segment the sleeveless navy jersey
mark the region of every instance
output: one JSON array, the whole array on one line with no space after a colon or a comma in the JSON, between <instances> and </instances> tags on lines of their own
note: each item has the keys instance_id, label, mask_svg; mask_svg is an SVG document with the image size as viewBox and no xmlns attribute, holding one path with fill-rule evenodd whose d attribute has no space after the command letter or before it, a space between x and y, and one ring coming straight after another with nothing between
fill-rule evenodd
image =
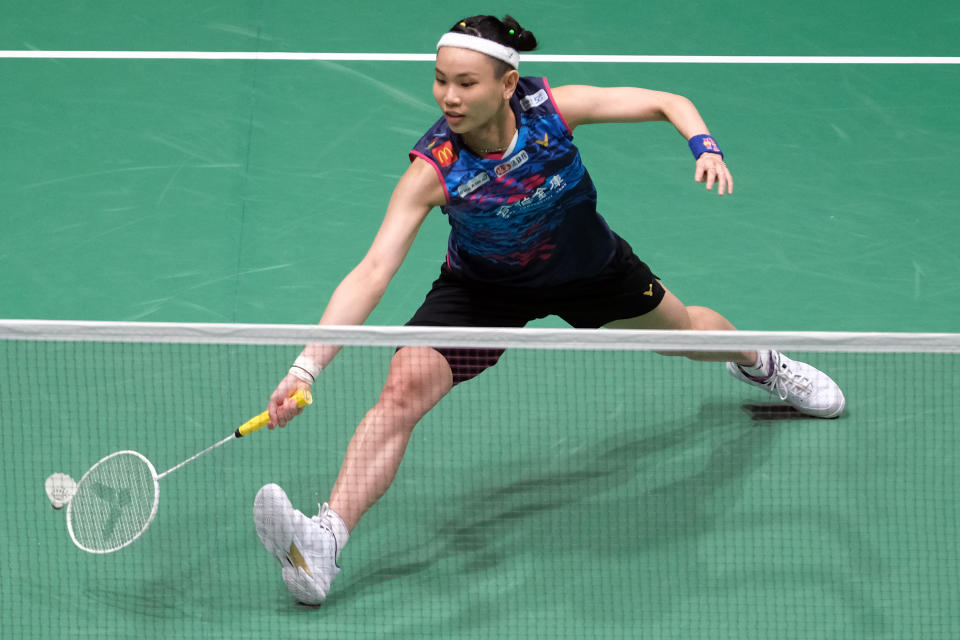
<instances>
[{"instance_id":1,"label":"sleeveless navy jersey","mask_svg":"<svg viewBox=\"0 0 960 640\"><path fill-rule=\"evenodd\" d=\"M445 189L447 203L442 208L451 225L447 255L448 268L468 279L511 286L539 286L559 284L596 275L612 259L617 247L616 237L596 210L597 192L572 140L572 133L559 113L546 78L523 77L510 103L518 124L518 138L512 151L501 158L477 156L441 117L410 152L410 159L423 158L435 168Z\"/></svg>"}]
</instances>

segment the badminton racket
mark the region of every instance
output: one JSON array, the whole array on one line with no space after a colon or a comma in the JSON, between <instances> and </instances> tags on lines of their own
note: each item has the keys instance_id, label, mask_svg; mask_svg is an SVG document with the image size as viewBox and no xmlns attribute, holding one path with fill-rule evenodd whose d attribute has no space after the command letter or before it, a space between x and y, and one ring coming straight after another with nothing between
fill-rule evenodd
<instances>
[{"instance_id":1,"label":"badminton racket","mask_svg":"<svg viewBox=\"0 0 960 640\"><path fill-rule=\"evenodd\" d=\"M230 435L158 475L154 465L141 453L129 450L114 452L101 459L82 476L67 507L67 526L72 541L82 550L96 554L104 554L117 551L131 544L147 530L156 516L159 502L160 480L191 462L228 442L253 433L268 424L269 414L265 411L239 427ZM312 404L312 399L309 390L300 390L293 397L300 408Z\"/></svg>"}]
</instances>

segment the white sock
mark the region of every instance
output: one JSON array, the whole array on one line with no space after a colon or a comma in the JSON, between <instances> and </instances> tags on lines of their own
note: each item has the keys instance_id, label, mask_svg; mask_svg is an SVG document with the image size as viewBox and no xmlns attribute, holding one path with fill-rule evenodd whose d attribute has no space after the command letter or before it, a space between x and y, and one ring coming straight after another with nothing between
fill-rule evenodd
<instances>
[{"instance_id":1,"label":"white sock","mask_svg":"<svg viewBox=\"0 0 960 640\"><path fill-rule=\"evenodd\" d=\"M348 528L343 520L333 509L324 504L326 511L324 515L324 519L332 532L337 543L337 560L339 558L340 553L348 542L350 535Z\"/></svg>"},{"instance_id":2,"label":"white sock","mask_svg":"<svg viewBox=\"0 0 960 640\"><path fill-rule=\"evenodd\" d=\"M757 361L751 366L746 366L740 365L740 367L746 374L755 378L768 378L772 373L772 352L768 351L757 351Z\"/></svg>"}]
</instances>

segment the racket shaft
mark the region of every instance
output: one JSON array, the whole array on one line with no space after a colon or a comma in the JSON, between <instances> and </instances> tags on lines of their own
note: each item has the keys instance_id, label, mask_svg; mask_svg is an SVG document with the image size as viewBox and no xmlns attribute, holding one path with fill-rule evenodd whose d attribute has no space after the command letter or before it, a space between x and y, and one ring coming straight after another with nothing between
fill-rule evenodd
<instances>
[{"instance_id":1,"label":"racket shaft","mask_svg":"<svg viewBox=\"0 0 960 640\"><path fill-rule=\"evenodd\" d=\"M245 436L258 430L267 425L269 418L269 412L266 411L253 418L237 429L235 433L212 445L187 459L157 476L158 480L175 471L203 455L221 446L231 440ZM299 390L292 396L297 402L299 407L303 407L312 403L312 396L308 390Z\"/></svg>"}]
</instances>

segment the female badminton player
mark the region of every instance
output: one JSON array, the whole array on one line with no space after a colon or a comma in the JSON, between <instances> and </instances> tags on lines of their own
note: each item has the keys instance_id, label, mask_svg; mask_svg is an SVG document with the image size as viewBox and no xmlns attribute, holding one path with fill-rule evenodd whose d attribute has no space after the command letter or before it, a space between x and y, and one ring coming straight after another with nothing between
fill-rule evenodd
<instances>
[{"instance_id":1,"label":"female badminton player","mask_svg":"<svg viewBox=\"0 0 960 640\"><path fill-rule=\"evenodd\" d=\"M439 206L451 224L446 261L410 325L520 327L534 319L556 314L575 328L599 328L734 330L733 325L712 309L683 305L597 213L597 192L572 141L575 128L592 123L669 121L687 141L695 159L694 179L722 196L733 192L734 183L719 147L693 104L682 96L637 88L551 87L546 79L518 75L519 52L536 48L536 38L510 17L477 16L459 21L438 41L433 95L443 115L412 148L410 165L395 187L381 226L366 255L335 289L319 324L361 325L379 302L429 211ZM254 519L261 542L281 562L283 579L294 598L309 605L323 602L339 569L338 558L354 526L392 483L415 424L454 387L496 363L501 351L403 347L394 354L380 399L362 420L353 436L329 500L312 519L294 508L281 488L273 483L262 488L255 498ZM774 351L682 354L694 360L723 361L734 377L770 391L800 411L823 418L837 417L844 408L844 395L828 375ZM309 387L339 349L308 344L269 400L270 425L282 426L302 411L290 397L297 389Z\"/></svg>"}]
</instances>

